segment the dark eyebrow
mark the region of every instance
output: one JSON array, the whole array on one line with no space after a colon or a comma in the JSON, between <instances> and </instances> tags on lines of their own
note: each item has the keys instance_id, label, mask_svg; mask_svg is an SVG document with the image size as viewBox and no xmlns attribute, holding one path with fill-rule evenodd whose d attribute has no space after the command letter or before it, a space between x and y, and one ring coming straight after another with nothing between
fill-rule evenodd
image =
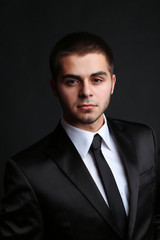
<instances>
[{"instance_id":1,"label":"dark eyebrow","mask_svg":"<svg viewBox=\"0 0 160 240\"><path fill-rule=\"evenodd\" d=\"M69 74L65 74L62 78L63 80L69 78L80 80L81 80L81 77L79 75ZM93 73L89 76L91 77L103 75L107 76L107 73L103 71L100 71Z\"/></svg>"},{"instance_id":2,"label":"dark eyebrow","mask_svg":"<svg viewBox=\"0 0 160 240\"><path fill-rule=\"evenodd\" d=\"M81 80L81 77L78 75L71 74L67 74L62 77L63 80L67 78L71 78L74 79Z\"/></svg>"},{"instance_id":3,"label":"dark eyebrow","mask_svg":"<svg viewBox=\"0 0 160 240\"><path fill-rule=\"evenodd\" d=\"M99 76L99 75L103 75L107 76L107 73L103 71L98 71L98 72L91 74L90 77Z\"/></svg>"}]
</instances>

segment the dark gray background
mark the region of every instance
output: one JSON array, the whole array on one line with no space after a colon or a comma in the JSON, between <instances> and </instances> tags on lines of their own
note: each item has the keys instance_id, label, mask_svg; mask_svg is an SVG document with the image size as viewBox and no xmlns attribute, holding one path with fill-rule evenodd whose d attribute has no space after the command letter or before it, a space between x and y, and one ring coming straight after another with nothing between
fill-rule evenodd
<instances>
[{"instance_id":1,"label":"dark gray background","mask_svg":"<svg viewBox=\"0 0 160 240\"><path fill-rule=\"evenodd\" d=\"M157 135L158 142L160 138L160 131L159 124L160 120L159 103L160 87L159 70L160 66L159 62L160 56L160 24L159 1L143 1L139 0L127 1L118 0L106 1L108 0L89 1L83 0L79 1L73 0L60 1L49 0L43 1L19 0L1 1L0 3L1 45L0 55L1 63L1 147L0 172L0 195L2 190L5 160L38 140L54 129L60 117L61 113L60 106L56 98L52 94L49 83L50 75L48 64L48 59L51 48L62 36L73 31L87 31L95 33L104 38L112 48L115 56L115 72L117 76L116 90L112 98L110 107L106 112L108 116L144 123L153 127Z\"/></svg>"}]
</instances>

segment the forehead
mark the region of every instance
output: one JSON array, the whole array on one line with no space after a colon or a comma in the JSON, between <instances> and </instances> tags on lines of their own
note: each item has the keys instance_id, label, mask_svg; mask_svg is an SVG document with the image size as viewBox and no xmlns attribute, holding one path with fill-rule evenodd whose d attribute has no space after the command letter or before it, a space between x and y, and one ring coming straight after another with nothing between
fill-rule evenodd
<instances>
[{"instance_id":1,"label":"forehead","mask_svg":"<svg viewBox=\"0 0 160 240\"><path fill-rule=\"evenodd\" d=\"M104 54L100 53L88 53L90 54L81 55L75 54L62 57L60 61L61 71L62 74L70 73L81 74L91 74L92 72L99 71L103 71L108 72L109 70L109 64Z\"/></svg>"}]
</instances>

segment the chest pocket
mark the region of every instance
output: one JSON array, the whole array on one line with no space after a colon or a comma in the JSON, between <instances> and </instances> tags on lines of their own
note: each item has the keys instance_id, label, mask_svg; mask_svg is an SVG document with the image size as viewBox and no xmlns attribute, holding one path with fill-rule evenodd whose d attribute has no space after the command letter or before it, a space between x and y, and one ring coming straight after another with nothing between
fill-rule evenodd
<instances>
[{"instance_id":1,"label":"chest pocket","mask_svg":"<svg viewBox=\"0 0 160 240\"><path fill-rule=\"evenodd\" d=\"M153 167L151 168L142 174L140 176L139 183L139 187L140 189L149 184L155 181L156 179L156 174L154 169Z\"/></svg>"}]
</instances>

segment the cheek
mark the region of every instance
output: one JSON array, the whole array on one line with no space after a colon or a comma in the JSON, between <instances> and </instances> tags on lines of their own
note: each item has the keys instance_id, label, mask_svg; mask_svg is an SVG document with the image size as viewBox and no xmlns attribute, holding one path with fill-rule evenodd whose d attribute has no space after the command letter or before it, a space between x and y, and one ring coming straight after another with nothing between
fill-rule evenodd
<instances>
[{"instance_id":1,"label":"cheek","mask_svg":"<svg viewBox=\"0 0 160 240\"><path fill-rule=\"evenodd\" d=\"M62 102L66 105L72 105L72 104L76 99L75 100L76 97L74 92L70 90L71 91L67 91L62 89L61 90L58 94L58 95Z\"/></svg>"},{"instance_id":2,"label":"cheek","mask_svg":"<svg viewBox=\"0 0 160 240\"><path fill-rule=\"evenodd\" d=\"M104 87L100 89L98 94L99 96L98 95L99 99L100 99L105 102L110 96L111 94L111 86L107 87Z\"/></svg>"}]
</instances>

